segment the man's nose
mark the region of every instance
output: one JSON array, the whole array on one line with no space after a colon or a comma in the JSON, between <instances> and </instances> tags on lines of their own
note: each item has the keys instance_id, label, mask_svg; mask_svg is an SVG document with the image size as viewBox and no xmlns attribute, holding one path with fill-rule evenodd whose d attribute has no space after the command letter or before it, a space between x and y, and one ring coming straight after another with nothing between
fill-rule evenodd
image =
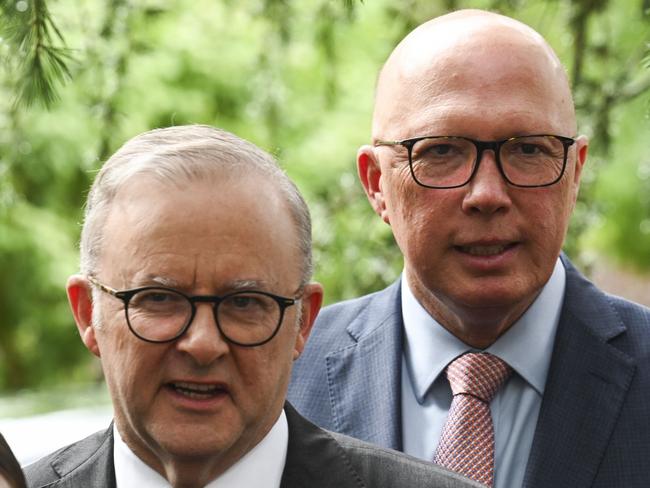
<instances>
[{"instance_id":1,"label":"man's nose","mask_svg":"<svg viewBox=\"0 0 650 488\"><path fill-rule=\"evenodd\" d=\"M195 360L198 365L205 366L210 364L215 360L229 351L230 345L225 339L217 327L214 305L210 303L198 303L196 306L196 313L193 320L188 329L182 337L177 340L177 349L189 355Z\"/></svg>"},{"instance_id":2,"label":"man's nose","mask_svg":"<svg viewBox=\"0 0 650 488\"><path fill-rule=\"evenodd\" d=\"M480 159L477 163L478 167L472 179L468 184L467 189L462 205L463 211L472 214L492 214L500 212L506 212L512 204L509 193L509 186L498 167L496 159L496 153L492 150L484 150L480 155Z\"/></svg>"}]
</instances>

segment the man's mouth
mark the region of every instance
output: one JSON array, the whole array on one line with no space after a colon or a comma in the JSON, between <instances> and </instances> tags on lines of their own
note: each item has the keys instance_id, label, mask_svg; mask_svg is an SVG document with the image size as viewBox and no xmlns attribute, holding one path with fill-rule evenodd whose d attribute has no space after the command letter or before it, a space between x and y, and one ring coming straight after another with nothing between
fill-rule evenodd
<instances>
[{"instance_id":1,"label":"man's mouth","mask_svg":"<svg viewBox=\"0 0 650 488\"><path fill-rule=\"evenodd\" d=\"M501 254L511 248L517 245L514 243L508 243L506 244L482 245L468 245L456 246L456 249L463 253L468 254L474 256L493 256Z\"/></svg>"},{"instance_id":2,"label":"man's mouth","mask_svg":"<svg viewBox=\"0 0 650 488\"><path fill-rule=\"evenodd\" d=\"M177 393L192 399L209 399L221 394L227 393L227 389L223 385L186 382L173 382L166 385Z\"/></svg>"}]
</instances>

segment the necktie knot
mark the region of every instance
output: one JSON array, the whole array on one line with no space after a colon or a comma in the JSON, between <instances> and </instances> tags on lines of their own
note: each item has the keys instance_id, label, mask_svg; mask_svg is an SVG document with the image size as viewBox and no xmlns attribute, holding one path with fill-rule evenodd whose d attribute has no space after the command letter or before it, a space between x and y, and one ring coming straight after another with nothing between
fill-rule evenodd
<instances>
[{"instance_id":1,"label":"necktie knot","mask_svg":"<svg viewBox=\"0 0 650 488\"><path fill-rule=\"evenodd\" d=\"M489 353L467 353L452 361L447 367L447 377L454 395L461 394L468 394L479 398L488 404L513 371L503 360Z\"/></svg>"}]
</instances>

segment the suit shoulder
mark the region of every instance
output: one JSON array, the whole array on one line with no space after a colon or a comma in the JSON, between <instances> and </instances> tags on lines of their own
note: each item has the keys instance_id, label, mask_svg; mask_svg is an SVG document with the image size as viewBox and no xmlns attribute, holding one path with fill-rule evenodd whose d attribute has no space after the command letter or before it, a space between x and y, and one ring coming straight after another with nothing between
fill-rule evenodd
<instances>
[{"instance_id":1,"label":"suit shoulder","mask_svg":"<svg viewBox=\"0 0 650 488\"><path fill-rule=\"evenodd\" d=\"M339 323L344 323L348 322L366 309L373 300L375 298L382 292L375 292L370 294L355 298L335 303L327 306L322 309L317 317L317 321L331 321ZM346 316L350 320L343 320Z\"/></svg>"},{"instance_id":2,"label":"suit shoulder","mask_svg":"<svg viewBox=\"0 0 650 488\"><path fill-rule=\"evenodd\" d=\"M592 285L592 293L590 297L594 304L600 298L604 299L614 313L616 318L624 328L627 333L636 340L644 341L650 348L650 308L643 305L609 293L588 282Z\"/></svg>"},{"instance_id":3,"label":"suit shoulder","mask_svg":"<svg viewBox=\"0 0 650 488\"><path fill-rule=\"evenodd\" d=\"M383 290L356 298L336 303L323 308L316 319L312 334L325 341L330 337L341 337L351 324L355 324L353 334L362 335L369 332L374 327L397 313L401 314L400 290L401 282L399 280Z\"/></svg>"},{"instance_id":4,"label":"suit shoulder","mask_svg":"<svg viewBox=\"0 0 650 488\"><path fill-rule=\"evenodd\" d=\"M626 332L613 339L612 344L619 348L626 353L634 357L642 364L646 364L650 357L650 309L642 305L627 300L617 296L605 294L611 306L616 312Z\"/></svg>"},{"instance_id":5,"label":"suit shoulder","mask_svg":"<svg viewBox=\"0 0 650 488\"><path fill-rule=\"evenodd\" d=\"M28 487L41 487L60 479L60 477L54 469L51 462L57 454L61 452L61 450L46 456L23 468Z\"/></svg>"},{"instance_id":6,"label":"suit shoulder","mask_svg":"<svg viewBox=\"0 0 650 488\"><path fill-rule=\"evenodd\" d=\"M477 488L483 486L462 476L430 463L393 450L372 445L345 435L332 432L328 432L340 446L353 468L363 480L366 486L416 486L442 488Z\"/></svg>"},{"instance_id":7,"label":"suit shoulder","mask_svg":"<svg viewBox=\"0 0 650 488\"><path fill-rule=\"evenodd\" d=\"M603 292L610 303L618 312L626 323L630 323L644 327L643 331L650 334L650 308L638 303L630 301L621 297L609 294Z\"/></svg>"},{"instance_id":8,"label":"suit shoulder","mask_svg":"<svg viewBox=\"0 0 650 488\"><path fill-rule=\"evenodd\" d=\"M96 453L110 441L109 436L109 431L99 431L81 440L64 447L47 455L24 468L25 475L28 487L41 487L54 482L64 477L74 471L96 455Z\"/></svg>"},{"instance_id":9,"label":"suit shoulder","mask_svg":"<svg viewBox=\"0 0 650 488\"><path fill-rule=\"evenodd\" d=\"M650 309L642 305L608 293L598 287L578 271L570 262L565 259L567 277L563 311L572 316L574 320L580 320L587 324L590 331L602 340L608 341L633 355L644 352L650 353Z\"/></svg>"}]
</instances>

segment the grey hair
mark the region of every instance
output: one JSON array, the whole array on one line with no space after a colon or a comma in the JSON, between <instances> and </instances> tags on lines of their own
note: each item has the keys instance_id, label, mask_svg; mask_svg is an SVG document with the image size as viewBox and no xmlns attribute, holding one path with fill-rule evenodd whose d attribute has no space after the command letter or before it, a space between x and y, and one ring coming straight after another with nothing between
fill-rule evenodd
<instances>
[{"instance_id":1,"label":"grey hair","mask_svg":"<svg viewBox=\"0 0 650 488\"><path fill-rule=\"evenodd\" d=\"M302 286L310 281L313 271L311 237L311 219L307 204L296 186L279 166L274 157L253 144L226 131L203 125L186 125L152 130L141 134L129 140L102 166L91 187L86 204L80 244L81 273L88 275L97 273L104 237L103 230L115 197L126 182L139 175L151 175L163 181L177 185L179 181L196 182L211 178L256 173L264 176L274 183L286 201L298 233L298 248L303 258L302 271Z\"/></svg>"}]
</instances>

